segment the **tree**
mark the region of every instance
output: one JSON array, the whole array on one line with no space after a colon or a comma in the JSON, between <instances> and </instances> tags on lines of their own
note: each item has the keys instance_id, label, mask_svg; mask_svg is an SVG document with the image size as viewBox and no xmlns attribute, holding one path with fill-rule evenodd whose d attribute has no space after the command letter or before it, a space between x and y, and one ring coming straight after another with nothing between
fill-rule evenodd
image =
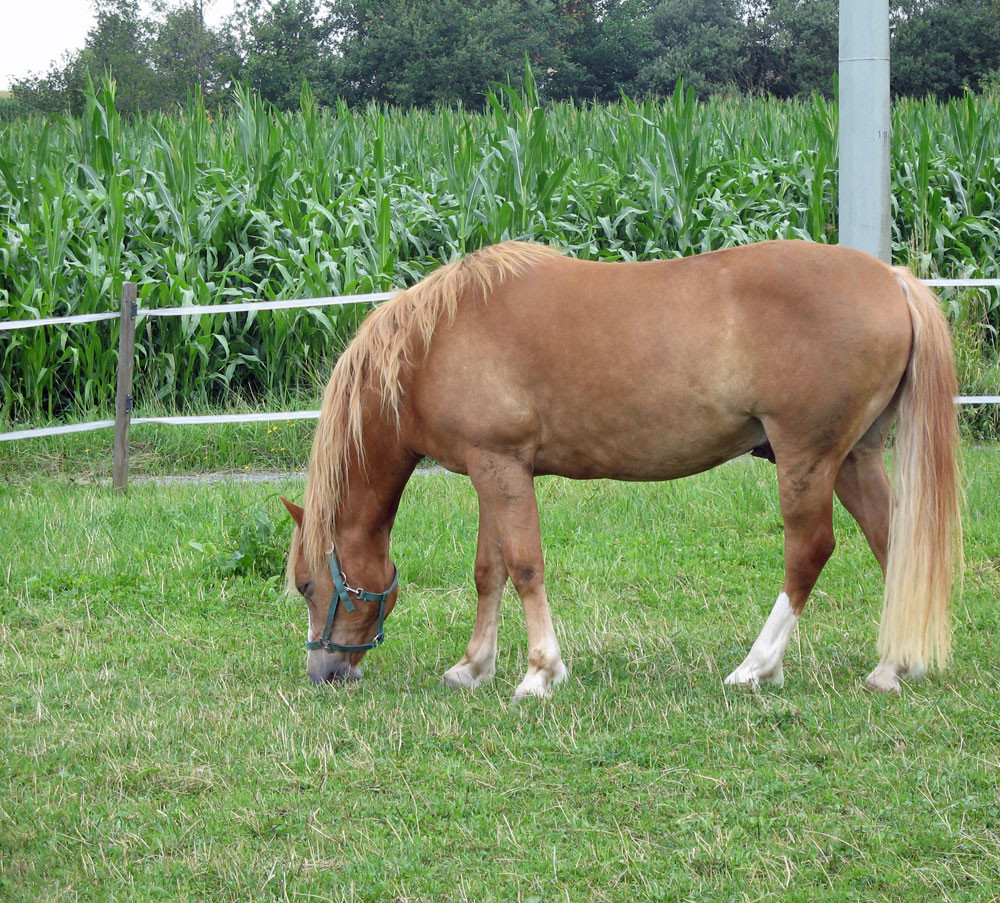
<instances>
[{"instance_id":1,"label":"tree","mask_svg":"<svg viewBox=\"0 0 1000 903\"><path fill-rule=\"evenodd\" d=\"M781 96L817 92L829 96L833 95L838 63L839 39L838 26L839 0L777 0L768 15L774 67L774 79L768 87L771 92Z\"/></svg>"},{"instance_id":2,"label":"tree","mask_svg":"<svg viewBox=\"0 0 1000 903\"><path fill-rule=\"evenodd\" d=\"M31 74L12 83L12 94L19 110L45 114L55 114L79 111L73 109L71 92L69 86L69 74L79 54L66 54L64 65L52 64L48 72L43 75Z\"/></svg>"},{"instance_id":3,"label":"tree","mask_svg":"<svg viewBox=\"0 0 1000 903\"><path fill-rule=\"evenodd\" d=\"M341 58L338 74L337 91L354 103L372 101L408 106L460 103L471 107L480 106L491 81L509 81L516 86L520 83L526 57L543 80L564 62L556 40L551 5L542 0L427 0L418 4L407 0L341 0L335 4Z\"/></svg>"},{"instance_id":4,"label":"tree","mask_svg":"<svg viewBox=\"0 0 1000 903\"><path fill-rule=\"evenodd\" d=\"M636 79L637 88L652 93L670 93L680 78L701 97L737 84L748 63L746 29L738 0L665 0L650 14L650 26L655 46L654 57Z\"/></svg>"},{"instance_id":5,"label":"tree","mask_svg":"<svg viewBox=\"0 0 1000 903\"><path fill-rule=\"evenodd\" d=\"M186 100L188 94L200 87L206 96L218 99L229 86L219 61L225 58L226 48L219 34L205 27L202 14L202 0L187 0L179 6L156 5L158 19L142 16L138 0L93 0L97 18L81 50L67 55L61 65L53 64L44 76L31 76L14 84L14 93L26 108L45 113L68 111L77 114L82 113L88 72L96 82L109 73L117 84L116 105L121 114L129 114L171 107Z\"/></svg>"},{"instance_id":6,"label":"tree","mask_svg":"<svg viewBox=\"0 0 1000 903\"><path fill-rule=\"evenodd\" d=\"M93 0L97 22L89 32L83 50L66 55L63 66L54 63L45 76L31 76L13 84L14 94L28 107L42 112L69 111L75 114L82 113L88 70L96 79L109 72L118 84L117 105L122 113L133 113L149 108L155 95L155 79L146 57L151 25L140 13L138 0Z\"/></svg>"},{"instance_id":7,"label":"tree","mask_svg":"<svg viewBox=\"0 0 1000 903\"><path fill-rule=\"evenodd\" d=\"M304 80L308 81L318 96L331 101L331 85L335 65L334 22L328 3L323 0L243 0L230 22L229 35L241 59L236 75L264 98L282 109L297 108Z\"/></svg>"},{"instance_id":8,"label":"tree","mask_svg":"<svg viewBox=\"0 0 1000 903\"><path fill-rule=\"evenodd\" d=\"M148 59L148 51L152 30L152 23L141 14L138 0L93 0L96 12L96 24L88 34L85 46L72 67L68 80L74 109L82 109L82 99L88 70L95 80L108 72L117 82L116 107L121 114L132 114L156 107L157 90L153 71Z\"/></svg>"},{"instance_id":9,"label":"tree","mask_svg":"<svg viewBox=\"0 0 1000 903\"><path fill-rule=\"evenodd\" d=\"M14 110L81 113L88 74L97 82L109 73L117 83L117 104L123 114L175 107L198 88L210 104L222 103L237 80L245 82L263 98L284 109L297 108L305 80L321 102L384 103L410 107L457 103L480 107L492 81L521 86L526 60L530 62L543 97L612 101L621 94L666 94L682 79L701 96L730 89L785 97L815 91L832 94L837 63L839 0L390 0L238 0L236 12L220 32L205 27L203 9L212 0L153 0L154 15L143 15L145 0L91 0L97 17L82 50L69 54L42 75L33 75L14 83ZM892 87L895 94L953 96L968 88L987 88L1000 80L1000 0L892 0Z\"/></svg>"},{"instance_id":10,"label":"tree","mask_svg":"<svg viewBox=\"0 0 1000 903\"><path fill-rule=\"evenodd\" d=\"M149 45L150 62L156 74L158 106L183 103L191 92L198 88L208 102L220 102L233 83L223 61L232 56L233 52L221 35L205 26L202 0L192 0L180 6L167 7L161 3L158 8L163 19L155 23L155 33Z\"/></svg>"},{"instance_id":11,"label":"tree","mask_svg":"<svg viewBox=\"0 0 1000 903\"><path fill-rule=\"evenodd\" d=\"M556 40L562 59L546 80L546 90L549 97L591 99L608 102L616 100L635 80L652 51L653 42L649 24L649 14L654 4L653 0L558 0L555 9Z\"/></svg>"},{"instance_id":12,"label":"tree","mask_svg":"<svg viewBox=\"0 0 1000 903\"><path fill-rule=\"evenodd\" d=\"M931 94L941 98L960 94L967 87L976 87L987 72L1000 66L1000 5L994 0L896 0L893 5L892 26L892 61L891 76L893 92L898 95L919 96Z\"/></svg>"}]
</instances>

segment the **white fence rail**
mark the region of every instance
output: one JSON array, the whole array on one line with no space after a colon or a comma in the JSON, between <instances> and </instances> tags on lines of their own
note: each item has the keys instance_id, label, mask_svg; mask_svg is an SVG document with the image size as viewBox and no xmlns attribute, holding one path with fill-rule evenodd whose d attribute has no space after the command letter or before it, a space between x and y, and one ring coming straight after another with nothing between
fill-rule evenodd
<instances>
[{"instance_id":1,"label":"white fence rail","mask_svg":"<svg viewBox=\"0 0 1000 903\"><path fill-rule=\"evenodd\" d=\"M135 322L145 317L198 316L221 313L225 314L265 310L283 310L371 303L387 300L393 293L384 292L332 297L161 308L139 309L134 304L134 283L124 283L122 311L27 320L0 321L0 333L15 330L56 325L90 323L116 319L121 320L121 333L118 394L115 419L22 430L0 433L0 442L93 431L115 427L115 485L123 489L127 483L128 430L130 426L154 423L177 425L265 422L288 420L317 419L320 412L312 410L239 414L150 417L131 417L131 366L123 388L122 371L123 366L122 355L131 358L134 347ZM931 287L1000 287L1000 279L927 279L922 281ZM956 397L956 403L973 405L1000 404L1000 395L977 395Z\"/></svg>"},{"instance_id":2,"label":"white fence rail","mask_svg":"<svg viewBox=\"0 0 1000 903\"><path fill-rule=\"evenodd\" d=\"M121 311L26 320L0 321L0 333L29 328L88 323L117 319L121 322L115 419L12 431L0 434L0 442L86 432L115 428L113 480L116 487L123 488L127 485L128 461L128 433L131 426L153 423L178 425L267 422L318 418L320 411L293 411L238 414L149 417L132 417L132 367L125 365L134 361L134 342L136 322L145 317L194 316L294 309L374 303L388 299L393 293L381 292L332 297L186 306L182 307L139 309L135 303L135 283L124 283Z\"/></svg>"},{"instance_id":3,"label":"white fence rail","mask_svg":"<svg viewBox=\"0 0 1000 903\"><path fill-rule=\"evenodd\" d=\"M137 309L136 314L137 320L146 317L197 316L208 314L247 312L254 310L281 310L378 302L388 299L392 293L372 293L322 298L279 300L264 302L250 302L166 308ZM0 321L0 332L52 325L88 323L121 318L120 311L28 320Z\"/></svg>"}]
</instances>

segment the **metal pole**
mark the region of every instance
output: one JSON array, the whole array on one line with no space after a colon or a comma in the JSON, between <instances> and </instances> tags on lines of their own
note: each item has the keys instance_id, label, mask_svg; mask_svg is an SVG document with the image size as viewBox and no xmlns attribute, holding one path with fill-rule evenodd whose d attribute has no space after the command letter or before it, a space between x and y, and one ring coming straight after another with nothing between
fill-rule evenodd
<instances>
[{"instance_id":1,"label":"metal pole","mask_svg":"<svg viewBox=\"0 0 1000 903\"><path fill-rule=\"evenodd\" d=\"M840 0L839 38L840 46L839 73L839 143L840 165L839 194L839 243L862 250L891 263L890 200L890 154L891 120L889 93L889 17L888 0Z\"/></svg>"},{"instance_id":2,"label":"metal pole","mask_svg":"<svg viewBox=\"0 0 1000 903\"><path fill-rule=\"evenodd\" d=\"M113 484L116 489L126 490L128 479L129 431L131 419L135 337L135 322L137 313L136 294L136 283L126 282L122 284L119 350L118 356L113 469Z\"/></svg>"}]
</instances>

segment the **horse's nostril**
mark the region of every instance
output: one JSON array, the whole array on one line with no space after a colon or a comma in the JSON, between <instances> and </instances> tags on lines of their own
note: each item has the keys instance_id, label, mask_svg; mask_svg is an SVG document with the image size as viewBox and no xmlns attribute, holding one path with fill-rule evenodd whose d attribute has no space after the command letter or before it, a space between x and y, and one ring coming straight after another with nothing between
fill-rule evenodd
<instances>
[{"instance_id":1,"label":"horse's nostril","mask_svg":"<svg viewBox=\"0 0 1000 903\"><path fill-rule=\"evenodd\" d=\"M362 676L360 669L348 665L331 667L320 670L307 670L307 675L314 684L334 683L343 684L352 683L360 680Z\"/></svg>"},{"instance_id":2,"label":"horse's nostril","mask_svg":"<svg viewBox=\"0 0 1000 903\"><path fill-rule=\"evenodd\" d=\"M360 669L349 665L344 668L339 668L335 670L330 680L342 683L351 683L359 681L362 675Z\"/></svg>"}]
</instances>

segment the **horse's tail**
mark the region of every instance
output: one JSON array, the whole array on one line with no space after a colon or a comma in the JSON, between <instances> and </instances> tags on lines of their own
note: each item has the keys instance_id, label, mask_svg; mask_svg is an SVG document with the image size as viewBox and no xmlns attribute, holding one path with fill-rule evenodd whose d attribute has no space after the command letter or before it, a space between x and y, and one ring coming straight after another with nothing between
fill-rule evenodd
<instances>
[{"instance_id":1,"label":"horse's tail","mask_svg":"<svg viewBox=\"0 0 1000 903\"><path fill-rule=\"evenodd\" d=\"M961 510L962 502L956 405L957 384L949 330L935 295L903 267L893 269L904 291L912 323L913 337L910 359L901 385L899 422L895 458L894 489L883 611L878 642L882 661L893 665L898 673L919 678L929 665L946 666L951 643L951 596L963 567Z\"/></svg>"}]
</instances>

